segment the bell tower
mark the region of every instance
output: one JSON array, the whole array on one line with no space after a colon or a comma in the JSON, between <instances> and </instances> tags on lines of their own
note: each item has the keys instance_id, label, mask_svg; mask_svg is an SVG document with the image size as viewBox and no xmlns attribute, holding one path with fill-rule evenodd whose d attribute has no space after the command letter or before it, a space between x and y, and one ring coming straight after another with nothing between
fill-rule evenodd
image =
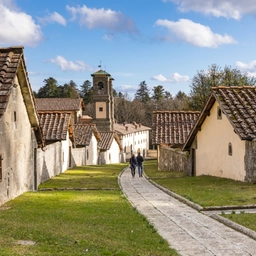
<instances>
[{"instance_id":1,"label":"bell tower","mask_svg":"<svg viewBox=\"0 0 256 256\"><path fill-rule=\"evenodd\" d=\"M115 79L111 78L111 75L106 72L102 70L100 70L90 75L93 77L93 121L96 125L96 126L99 131L113 131L114 129L114 99L112 89L112 81Z\"/></svg>"}]
</instances>

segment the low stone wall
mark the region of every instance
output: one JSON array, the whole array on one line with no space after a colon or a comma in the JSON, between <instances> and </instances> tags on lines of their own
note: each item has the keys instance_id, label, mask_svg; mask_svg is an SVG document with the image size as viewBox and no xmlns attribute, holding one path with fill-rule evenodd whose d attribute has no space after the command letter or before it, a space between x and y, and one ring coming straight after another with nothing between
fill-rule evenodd
<instances>
[{"instance_id":1,"label":"low stone wall","mask_svg":"<svg viewBox=\"0 0 256 256\"><path fill-rule=\"evenodd\" d=\"M158 160L158 170L161 171L168 170L172 171L187 172L188 168L188 158L187 153L180 151L182 150L170 148L162 146L158 146L159 147L158 155L159 153Z\"/></svg>"},{"instance_id":2,"label":"low stone wall","mask_svg":"<svg viewBox=\"0 0 256 256\"><path fill-rule=\"evenodd\" d=\"M246 147L244 160L245 162L245 168L246 174L245 181L253 183L256 183L256 141L246 141L245 145Z\"/></svg>"}]
</instances>

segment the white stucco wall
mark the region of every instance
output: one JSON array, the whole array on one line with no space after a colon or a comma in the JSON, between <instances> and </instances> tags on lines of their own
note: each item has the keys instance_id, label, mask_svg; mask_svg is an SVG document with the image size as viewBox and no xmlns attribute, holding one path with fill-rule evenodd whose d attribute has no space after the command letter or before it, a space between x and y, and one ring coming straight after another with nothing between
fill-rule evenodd
<instances>
[{"instance_id":1,"label":"white stucco wall","mask_svg":"<svg viewBox=\"0 0 256 256\"><path fill-rule=\"evenodd\" d=\"M57 142L46 146L43 150L39 149L37 151L37 181L38 185L43 182L44 182L53 177L61 173L62 172L63 160L62 148L62 144L61 142Z\"/></svg>"},{"instance_id":2,"label":"white stucco wall","mask_svg":"<svg viewBox=\"0 0 256 256\"><path fill-rule=\"evenodd\" d=\"M205 120L201 127L201 131L198 131L197 136L196 163L196 175L210 175L220 177L230 178L236 180L244 181L245 173L244 161L245 149L245 142L240 140L239 136L235 132L231 125L226 116L222 112L222 119L220 120L217 119L217 108L218 104L216 101L212 108L209 116ZM228 146L230 142L232 145L232 157L228 153Z\"/></svg>"},{"instance_id":3,"label":"white stucco wall","mask_svg":"<svg viewBox=\"0 0 256 256\"><path fill-rule=\"evenodd\" d=\"M74 166L82 166L86 165L86 148L84 147L80 148L72 148L72 161Z\"/></svg>"},{"instance_id":4,"label":"white stucco wall","mask_svg":"<svg viewBox=\"0 0 256 256\"><path fill-rule=\"evenodd\" d=\"M67 133L66 140L63 140L61 141L62 147L63 160L61 172L63 172L67 170L67 169L72 167L72 164L70 167L70 159L69 150L72 150L72 144L69 138L69 133Z\"/></svg>"},{"instance_id":5,"label":"white stucco wall","mask_svg":"<svg viewBox=\"0 0 256 256\"><path fill-rule=\"evenodd\" d=\"M90 143L89 146L86 147L86 165L94 165L98 164L98 143L96 137L93 135Z\"/></svg>"},{"instance_id":6,"label":"white stucco wall","mask_svg":"<svg viewBox=\"0 0 256 256\"><path fill-rule=\"evenodd\" d=\"M6 111L0 121L0 154L2 154L2 182L0 182L0 204L1 204L29 190L33 190L34 182L34 148L37 148L37 144L34 133L30 123L17 78L15 80L17 87L13 87L10 96ZM15 114L16 116L16 122L15 119Z\"/></svg>"},{"instance_id":7,"label":"white stucco wall","mask_svg":"<svg viewBox=\"0 0 256 256\"><path fill-rule=\"evenodd\" d=\"M113 139L113 142L109 150L108 150L101 154L105 155L104 156L105 162L105 164L109 164L120 163L120 149L118 144L115 139L114 141Z\"/></svg>"}]
</instances>

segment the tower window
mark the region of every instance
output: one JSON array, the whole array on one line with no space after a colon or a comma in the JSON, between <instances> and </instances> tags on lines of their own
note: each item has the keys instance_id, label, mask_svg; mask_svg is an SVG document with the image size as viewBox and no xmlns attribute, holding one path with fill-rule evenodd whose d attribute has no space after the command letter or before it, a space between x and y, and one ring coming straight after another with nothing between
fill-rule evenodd
<instances>
[{"instance_id":1,"label":"tower window","mask_svg":"<svg viewBox=\"0 0 256 256\"><path fill-rule=\"evenodd\" d=\"M104 94L104 86L103 82L99 82L98 85L98 94Z\"/></svg>"},{"instance_id":2,"label":"tower window","mask_svg":"<svg viewBox=\"0 0 256 256\"><path fill-rule=\"evenodd\" d=\"M102 112L103 112L103 107L99 107L99 111Z\"/></svg>"}]
</instances>

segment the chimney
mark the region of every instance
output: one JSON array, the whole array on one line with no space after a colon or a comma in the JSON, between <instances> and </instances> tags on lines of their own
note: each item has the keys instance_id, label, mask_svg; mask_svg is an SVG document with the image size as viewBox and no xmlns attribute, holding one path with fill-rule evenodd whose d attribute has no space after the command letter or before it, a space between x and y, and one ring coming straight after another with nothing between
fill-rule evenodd
<instances>
[{"instance_id":1,"label":"chimney","mask_svg":"<svg viewBox=\"0 0 256 256\"><path fill-rule=\"evenodd\" d=\"M135 129L137 129L137 124L135 124Z\"/></svg>"},{"instance_id":2,"label":"chimney","mask_svg":"<svg viewBox=\"0 0 256 256\"><path fill-rule=\"evenodd\" d=\"M141 123L139 123L139 127L141 127Z\"/></svg>"},{"instance_id":3,"label":"chimney","mask_svg":"<svg viewBox=\"0 0 256 256\"><path fill-rule=\"evenodd\" d=\"M128 131L128 126L125 126L126 131Z\"/></svg>"}]
</instances>

